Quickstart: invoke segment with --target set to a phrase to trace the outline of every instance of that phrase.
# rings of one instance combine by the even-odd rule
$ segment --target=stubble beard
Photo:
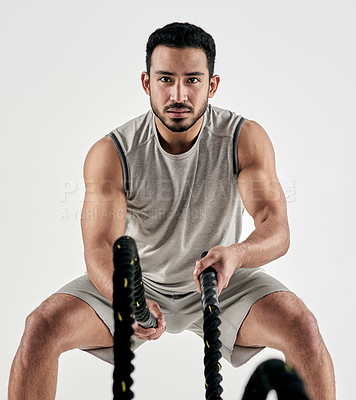
[[[171,119],[172,123],[169,123],[158,110],[154,105],[152,102],[151,95],[150,98],[150,102],[152,110],[156,117],[161,121],[163,125],[171,131],[174,132],[184,132],[190,129],[204,114],[207,108],[208,104],[208,98],[206,101],[199,111],[198,114],[192,121],[184,123],[184,120],[180,118],[175,118]],[[192,112],[191,110],[190,113]]]

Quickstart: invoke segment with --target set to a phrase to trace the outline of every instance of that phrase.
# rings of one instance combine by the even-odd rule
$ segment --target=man
[[[88,351],[109,362],[113,361],[112,263],[112,245],[117,238],[125,234],[134,237],[138,247],[149,308],[158,319],[158,328],[145,329],[135,324],[134,349],[148,340],[158,339],[165,330],[176,333],[188,328],[202,337],[202,320],[198,276],[210,264],[217,272],[221,319],[222,355],[234,366],[241,365],[266,346],[282,351],[304,380],[311,399],[335,399],[334,375],[332,362],[319,332],[315,318],[302,302],[282,284],[257,268],[285,254],[289,246],[289,231],[285,198],[276,174],[273,147],[264,129],[257,123],[207,103],[218,90],[220,78],[214,74],[215,46],[214,39],[200,28],[189,24],[173,23],[155,31],[148,40],[146,58],[147,72],[143,72],[141,78],[144,91],[150,98],[152,110],[119,127],[93,145],[86,158],[84,168],[86,191],[82,215],[82,228],[87,274],[70,283],[41,304],[27,319],[25,331],[11,370],[8,399],[54,399],[59,355],[67,350],[78,348]],[[255,229],[245,241],[238,243],[241,231],[241,218],[245,207],[254,219]],[[205,258],[196,262],[203,250],[210,250]]]

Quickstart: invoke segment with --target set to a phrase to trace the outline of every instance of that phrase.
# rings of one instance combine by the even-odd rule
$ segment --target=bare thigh
[[[317,323],[314,316],[299,298],[294,294],[290,292],[275,292],[264,297],[256,302],[251,309],[244,321],[237,336],[236,345],[252,347],[258,346],[263,346],[272,347],[279,350],[284,351],[290,342],[294,341],[303,333],[305,339],[311,335],[318,333]]]
[[[73,296],[66,294],[55,294],[46,300],[33,312],[27,317],[24,340],[28,339],[29,343],[33,344],[49,345],[53,347],[60,353],[68,350],[77,348],[82,349],[92,349],[113,346],[113,338],[108,328],[91,307],[83,301]]]

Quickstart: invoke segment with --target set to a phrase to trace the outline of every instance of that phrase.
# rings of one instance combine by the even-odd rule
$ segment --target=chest
[[[169,158],[154,146],[150,149],[143,149],[129,158],[130,192],[127,205],[139,208],[152,207],[158,204],[175,205],[181,208],[188,205],[192,207],[201,207],[213,201],[221,200],[227,196],[231,196],[231,186],[236,184],[233,174],[231,147],[228,140],[220,140],[207,146],[201,143],[194,153],[186,157]]]

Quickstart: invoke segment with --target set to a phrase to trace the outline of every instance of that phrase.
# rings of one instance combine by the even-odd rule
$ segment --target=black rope
[[[275,390],[279,400],[309,400],[309,399],[302,381],[296,372],[291,366],[280,360],[276,359],[270,359],[260,364],[255,370],[247,384],[245,390],[242,400],[265,400],[268,394],[271,390]]]
[[[133,382],[131,374],[134,370],[132,363],[134,356],[132,349],[133,342],[131,337],[134,333],[132,326],[135,318],[144,328],[157,326],[156,318],[151,314],[146,304],[138,254],[135,242],[130,236],[122,236],[114,242],[113,251],[114,270],[113,279],[113,304],[115,325],[114,340],[114,359],[113,388],[114,400],[120,399],[121,400],[131,399],[135,396],[131,390]]]
[[[222,400],[221,394],[223,390],[220,384],[222,380],[222,376],[220,375],[221,365],[219,361],[221,357],[220,347],[221,348],[219,324],[221,323],[219,316],[220,312],[218,300],[217,289],[216,272],[212,267],[208,267],[200,274],[199,279],[200,283],[202,304],[204,320],[203,324],[204,338],[204,364],[205,386],[206,391],[204,396],[208,400]],[[205,257],[207,252],[202,253],[201,258]]]
[[[135,319],[143,328],[157,327],[157,321],[147,307],[145,298],[138,253],[134,239],[128,236],[122,236],[114,242],[113,251],[114,270],[113,279],[113,304],[115,325],[114,342],[114,361],[113,386],[114,400],[125,400],[135,397],[131,389],[133,382],[131,374],[134,370],[132,363],[134,357],[132,336],[134,332],[132,325]],[[204,368],[206,392],[204,397],[208,400],[222,400],[221,395],[223,390],[220,384],[222,380],[220,373],[221,343],[219,339],[220,311],[217,292],[216,272],[212,267],[208,267],[199,275],[204,320],[203,325],[205,347],[204,352]],[[260,364],[251,377],[246,387],[242,400],[265,400],[270,390],[275,390],[279,400],[309,400],[302,381],[292,367],[280,360],[273,359]],[[206,251],[200,256],[205,258]]]

